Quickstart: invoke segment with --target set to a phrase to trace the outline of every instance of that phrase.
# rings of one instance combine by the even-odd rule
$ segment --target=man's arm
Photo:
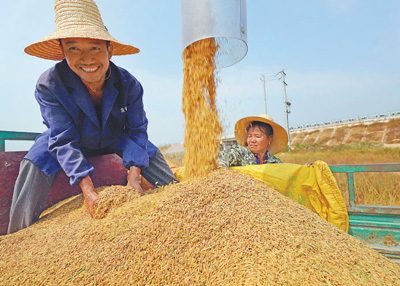
[[[70,185],[77,185],[81,179],[92,174],[94,170],[83,154],[79,146],[80,135],[73,120],[56,96],[44,85],[38,84],[35,92],[35,96],[40,106],[40,110],[45,123],[50,132],[48,146],[48,150],[56,159],[64,171],[70,179]]]

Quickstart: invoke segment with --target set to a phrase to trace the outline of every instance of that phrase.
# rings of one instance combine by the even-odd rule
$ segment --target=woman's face
[[[71,69],[84,81],[91,84],[98,83],[102,83],[105,79],[105,75],[109,67],[109,61],[112,55],[112,45],[107,46],[106,42],[102,40],[83,38],[69,38],[67,39],[62,39],[62,45],[66,58],[68,64]]]
[[[266,153],[267,150],[272,140],[272,136],[267,137],[266,133],[257,126],[253,126],[252,128],[251,126],[247,133],[247,144],[251,152],[258,154],[262,153]]]

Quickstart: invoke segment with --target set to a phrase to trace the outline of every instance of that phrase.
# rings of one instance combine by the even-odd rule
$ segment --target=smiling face
[[[273,136],[267,136],[266,131],[261,129],[260,126],[253,126],[248,129],[247,134],[247,144],[252,153],[259,154],[265,154],[268,148],[272,141]]]
[[[107,45],[106,41],[86,38],[70,38],[66,39],[61,39],[62,46],[67,62],[69,66],[85,83],[98,86],[99,84],[101,87],[105,80],[105,76],[109,66],[109,61],[112,55],[112,45]]]

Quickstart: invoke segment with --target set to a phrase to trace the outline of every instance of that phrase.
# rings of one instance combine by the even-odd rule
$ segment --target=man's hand
[[[99,197],[95,190],[93,183],[89,175],[80,181],[79,185],[82,191],[88,208],[89,213],[93,218],[93,216],[95,212],[96,203]]]
[[[140,185],[140,172],[141,172],[140,168],[139,168],[135,166],[131,166],[128,172],[127,179],[127,186],[130,186],[138,190],[141,195],[145,194],[144,193]]]

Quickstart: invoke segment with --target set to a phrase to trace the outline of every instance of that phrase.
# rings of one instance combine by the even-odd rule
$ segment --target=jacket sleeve
[[[81,179],[93,173],[94,169],[87,160],[81,151],[78,144],[80,137],[79,133],[75,127],[73,120],[55,95],[51,93],[47,87],[42,84],[38,84],[35,92],[35,96],[40,106],[41,113],[45,124],[49,129],[49,136],[48,149],[52,156],[56,158],[62,168],[70,179],[70,184],[75,185],[79,183]]]
[[[147,129],[148,121],[144,110],[143,99],[143,89],[140,83],[136,80],[131,82],[128,91],[127,109],[128,115],[127,121],[125,126],[127,137],[124,143],[123,152],[123,163],[125,168],[129,169],[129,167],[134,166],[141,168],[146,168],[149,164],[149,157],[147,151],[148,138]]]
[[[270,155],[270,156],[267,161],[267,163],[282,163],[282,161],[280,159],[273,155]]]
[[[219,153],[217,160],[220,167],[224,167],[227,168],[237,166],[242,166],[242,161],[240,149],[235,145],[234,146],[228,147]]]

